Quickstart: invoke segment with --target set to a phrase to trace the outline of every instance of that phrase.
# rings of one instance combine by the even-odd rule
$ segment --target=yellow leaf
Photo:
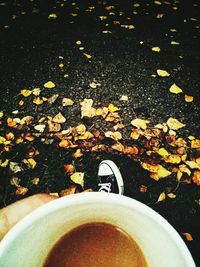
[[[166,169],[161,165],[159,165],[157,173],[159,179],[160,178],[164,178],[170,175],[172,173]]]
[[[27,159],[27,160],[31,168],[34,169],[37,163],[34,159],[31,158]]]
[[[142,162],[141,165],[144,169],[148,170],[148,171],[156,173],[158,171],[159,165],[157,164],[151,164],[144,162]]]
[[[40,178],[36,177],[31,180],[31,181],[33,185],[38,185],[39,181],[40,183]]]
[[[37,124],[39,125],[34,126],[34,129],[42,133],[43,132],[44,132],[46,125],[42,124]]]
[[[93,100],[91,99],[85,99],[80,103],[81,107],[81,118],[86,117],[92,118],[92,117],[96,116],[96,109],[92,107],[93,103]]]
[[[38,97],[33,99],[33,103],[36,103],[34,104],[39,105],[43,104],[44,101],[40,98]]]
[[[77,40],[76,43],[77,45],[81,45],[83,43],[79,40]]]
[[[70,178],[73,182],[82,186],[83,188],[84,184],[84,173],[80,172],[76,172],[70,176]]]
[[[82,149],[77,149],[75,153],[73,153],[73,157],[75,158],[79,158],[79,157],[83,156],[83,154],[81,150]]]
[[[128,96],[126,95],[122,95],[120,99],[120,101],[128,101]]]
[[[105,136],[109,138],[111,138],[117,141],[118,140],[122,139],[122,136],[120,132],[116,131],[117,132],[108,131],[106,133],[105,131]]]
[[[169,89],[170,92],[176,94],[182,93],[183,92],[181,88],[174,83]]]
[[[157,202],[160,202],[165,200],[166,196],[165,192],[162,192],[159,196]]]
[[[156,52],[160,52],[161,51],[160,47],[152,47],[152,51]]]
[[[198,139],[194,139],[196,140],[192,140],[191,143],[191,148],[196,148],[194,149],[200,148],[200,140]]]
[[[85,53],[82,54],[88,59],[91,59],[93,57],[89,54]]]
[[[109,104],[108,108],[109,112],[113,113],[114,112],[119,110],[120,109],[112,104]]]
[[[170,75],[167,71],[159,69],[158,68],[157,73],[158,75],[162,77],[169,77]]]
[[[27,97],[31,95],[33,91],[32,90],[28,90],[24,89],[19,92],[25,97]]]
[[[179,164],[181,161],[181,157],[179,155],[173,154],[171,155],[169,155],[165,158],[164,159],[165,162],[175,164]]]
[[[172,199],[176,198],[176,195],[172,193],[168,193],[167,196]]]
[[[163,157],[169,156],[169,155],[168,151],[164,148],[160,148],[158,151],[158,154]]]
[[[51,81],[49,81],[45,83],[44,86],[46,88],[51,89],[55,87],[55,84]]]
[[[189,103],[192,102],[193,102],[194,98],[193,96],[185,95],[185,101]]]
[[[59,65],[59,69],[60,67],[62,69],[64,66],[63,62],[62,64],[61,62]]]
[[[97,83],[95,83],[94,81],[89,84],[89,85],[92,89],[96,89],[97,87]]]
[[[58,16],[54,13],[50,13],[52,14],[49,14],[48,19],[56,19],[57,17]]]
[[[39,96],[41,91],[40,88],[34,88],[32,91],[33,95],[38,96]]]
[[[70,147],[71,143],[69,140],[64,140],[66,139],[62,140],[61,140],[59,144],[59,147],[63,148],[67,148]]]
[[[78,134],[84,134],[86,131],[86,126],[83,124],[81,124],[76,127],[75,128]]]
[[[11,118],[9,118],[11,117],[7,118],[7,125],[10,127],[15,127],[16,126],[16,122]]]
[[[7,159],[4,161],[2,163],[0,159],[0,167],[3,167],[4,168],[8,166],[9,160]]]
[[[69,98],[63,98],[62,101],[62,105],[65,106],[70,106],[74,104],[74,101]]]
[[[167,120],[167,125],[168,125],[170,129],[175,130],[177,130],[185,126],[185,124],[183,124],[179,121],[178,120],[171,117]]]
[[[179,45],[180,43],[175,41],[171,41],[171,45]]]
[[[66,122],[66,119],[61,113],[60,111],[57,115],[56,114],[52,120],[53,122],[58,123],[62,123]]]
[[[2,111],[0,111],[0,119],[4,116],[4,112]]]
[[[197,162],[193,161],[185,161],[186,164],[192,169],[200,169],[200,166]]]
[[[115,143],[117,144],[112,145],[112,147],[115,151],[116,150],[120,152],[123,152],[124,150],[124,146],[119,142]]]
[[[179,166],[180,171],[183,172],[187,173],[189,177],[191,174],[191,170],[184,164],[183,164]]]
[[[137,118],[131,121],[131,123],[132,125],[138,128],[140,128],[144,130],[147,129],[147,125],[150,121]]]
[[[153,2],[158,5],[162,5],[163,4],[159,1],[154,0],[156,1]]]

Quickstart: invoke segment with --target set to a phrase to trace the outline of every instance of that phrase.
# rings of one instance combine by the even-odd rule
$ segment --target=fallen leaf
[[[76,172],[70,176],[70,178],[73,182],[82,186],[83,188],[84,184],[84,173],[82,172]]]
[[[47,100],[49,104],[53,104],[59,96],[59,94],[55,94],[53,95],[49,98],[47,99],[49,100]]]
[[[179,164],[181,161],[182,160],[180,156],[179,155],[171,154],[173,155],[169,155],[166,157],[164,159],[165,162],[175,164]]]
[[[160,52],[161,51],[160,47],[152,47],[152,51],[156,52]]]
[[[142,119],[137,118],[133,120],[132,119],[131,124],[139,129],[140,129],[140,128],[144,130],[147,129],[147,125],[150,121]]]
[[[168,176],[172,173],[169,171],[161,165],[159,165],[157,173],[158,177],[158,179],[167,177]]]
[[[75,185],[70,185],[69,187],[61,191],[60,194],[61,197],[68,195],[74,194],[76,192],[77,186]]]
[[[7,118],[7,125],[12,128],[16,126],[16,122],[11,118],[9,118],[11,117]]]
[[[167,120],[167,125],[168,125],[170,129],[175,130],[177,130],[185,126],[185,124],[183,124],[179,121],[178,120],[171,117]]]
[[[25,97],[27,97],[31,95],[33,91],[31,90],[24,89],[19,92]]]
[[[96,89],[97,87],[97,83],[95,83],[94,81],[89,84],[89,85],[92,89]]]
[[[51,89],[55,87],[55,84],[51,81],[49,81],[45,83],[44,86],[46,88]]]
[[[158,75],[162,77],[169,77],[170,75],[167,71],[159,69],[158,68],[157,73]]]
[[[9,160],[7,159],[3,161],[0,159],[0,167],[6,168],[8,166],[9,162]]]
[[[74,101],[69,98],[63,98],[62,101],[62,106],[72,106],[74,103]]]
[[[93,57],[89,54],[85,53],[82,54],[88,59],[91,59]]]
[[[14,186],[19,187],[20,185],[21,179],[20,179],[17,177],[12,177],[10,180],[10,184]]]
[[[200,140],[199,139],[195,139],[191,141],[191,148],[198,149],[196,148],[200,148]]]
[[[96,114],[96,109],[92,107],[93,103],[93,100],[91,99],[85,99],[80,103],[81,107],[81,118],[85,117],[89,117],[90,118],[95,116]]]
[[[16,191],[16,195],[24,195],[28,192],[28,188],[24,187],[20,187],[22,186],[18,187]]]
[[[158,154],[163,157],[169,156],[169,155],[168,151],[164,148],[160,148],[158,151]]]
[[[163,4],[159,1],[157,1],[155,0],[154,3],[154,4],[158,5],[162,5]]]
[[[77,133],[80,134],[84,134],[86,131],[86,126],[83,124],[81,124],[75,127]]]
[[[109,113],[105,119],[105,121],[110,122],[118,122],[120,119],[120,117],[118,113],[116,112],[112,112],[114,113]]]
[[[124,150],[124,146],[119,142],[115,143],[117,144],[112,145],[112,147],[115,151],[116,150],[120,152],[123,152]]]
[[[157,202],[160,202],[165,200],[166,196],[165,192],[164,192],[160,193],[160,194],[158,198]]]
[[[53,122],[58,123],[62,123],[66,122],[66,119],[61,113],[60,111],[57,115],[56,114],[52,120]]]
[[[109,138],[113,139],[117,141],[123,138],[122,137],[122,136],[120,132],[116,131],[117,132],[108,131],[106,133],[105,131],[105,136]]]
[[[81,45],[83,43],[79,40],[77,40],[76,43],[77,45]]]
[[[190,160],[192,161],[185,161],[186,164],[192,169],[200,169],[200,164],[197,163],[197,162]]]
[[[176,195],[172,193],[168,193],[167,196],[172,199],[176,198]]]
[[[120,123],[118,123],[112,127],[115,129],[113,130],[117,131],[119,129],[123,129],[125,127],[124,124]]]
[[[176,94],[182,93],[183,92],[181,88],[174,83],[169,89],[170,92]]]
[[[189,103],[192,102],[193,102],[194,98],[193,96],[185,95],[185,101]]]
[[[32,90],[32,94],[36,96],[39,96],[41,92],[40,88],[35,88]]]
[[[126,95],[122,95],[120,99],[120,101],[128,101],[128,96]]]
[[[34,129],[42,133],[44,132],[46,125],[44,124],[39,124],[35,126],[34,125]]]
[[[2,111],[0,111],[0,119],[4,116],[4,112]]]
[[[43,104],[44,101],[42,101],[44,100],[38,97],[37,97],[33,99],[33,103],[37,105],[39,105]]]
[[[81,150],[82,149],[77,149],[75,153],[73,153],[73,156],[75,159],[80,157],[84,155],[83,154]]]
[[[109,112],[113,113],[114,112],[119,110],[119,108],[115,106],[111,103],[112,104],[109,104],[108,108]]]
[[[179,45],[180,43],[175,41],[171,41],[171,45]]]
[[[54,13],[52,13],[48,15],[48,19],[57,19],[57,15]]]
[[[22,125],[26,125],[24,124],[28,125],[32,123],[34,118],[31,116],[27,116],[23,117],[20,121],[20,124]]]
[[[49,132],[59,132],[61,129],[61,127],[60,123],[53,122],[49,120],[48,122]]]
[[[40,178],[36,177],[31,180],[31,181],[33,185],[38,185],[40,181]]]
[[[27,161],[29,165],[31,168],[32,169],[34,169],[36,167],[37,163],[34,159],[30,158],[28,159],[27,160]]]
[[[186,232],[182,232],[182,234],[186,239],[188,241],[193,241],[193,238],[191,234]]]
[[[138,139],[140,136],[141,134],[142,136],[143,132],[141,129],[133,129],[130,135],[131,138],[135,140],[139,140]]]
[[[129,147],[125,147],[123,153],[124,151],[124,154],[134,155],[138,155],[139,151],[137,147],[135,146],[127,146]]]
[[[200,186],[200,171],[199,170],[195,170],[192,178],[193,182],[198,186]]]
[[[65,171],[67,174],[72,173],[76,172],[75,171],[75,169],[73,165],[71,164],[65,164],[64,167]]]
[[[20,164],[16,162],[12,162],[12,160],[9,165],[10,169],[13,173],[15,173],[23,171],[23,169],[20,165]]]

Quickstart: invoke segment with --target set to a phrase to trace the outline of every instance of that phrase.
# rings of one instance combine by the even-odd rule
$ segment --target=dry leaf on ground
[[[176,94],[182,93],[183,92],[181,88],[174,83],[169,89],[170,92]]]
[[[134,127],[140,128],[144,130],[147,129],[147,125],[150,121],[142,119],[137,118],[131,121],[131,125],[136,126]]]
[[[169,128],[173,130],[177,130],[185,126],[187,126],[176,119],[171,117],[167,120],[167,124]]]
[[[82,186],[83,188],[84,184],[84,173],[82,172],[76,172],[70,176],[70,178],[73,182]]]

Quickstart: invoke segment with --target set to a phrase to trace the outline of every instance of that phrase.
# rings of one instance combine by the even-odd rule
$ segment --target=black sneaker
[[[99,167],[98,174],[99,185],[98,183],[99,188],[99,192],[115,193],[118,194],[123,195],[124,191],[124,185],[123,181],[122,176],[118,168],[114,162],[110,160],[104,160],[100,163]]]

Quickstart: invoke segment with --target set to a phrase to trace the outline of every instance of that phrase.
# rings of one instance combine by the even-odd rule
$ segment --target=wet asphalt
[[[77,1],[4,1],[0,0],[0,108],[9,116],[16,108],[20,99],[19,93],[22,88],[32,89],[41,86],[48,80],[55,82],[56,86],[54,93],[58,93],[60,97],[68,97],[78,103],[85,98],[92,98],[95,104],[105,106],[112,102],[123,110],[123,116],[127,125],[135,117],[151,120],[151,125],[164,122],[170,117],[174,117],[187,125],[179,131],[180,136],[186,137],[189,135],[200,136],[200,130],[200,4],[198,0],[182,1],[160,1],[161,5],[150,0],[126,1]],[[36,108],[31,103],[21,110],[22,115],[33,113],[43,113],[54,114],[62,110],[60,106],[55,104],[50,108],[40,107]],[[76,103],[70,110],[61,111],[66,116],[68,126],[75,125],[81,121],[79,107]],[[192,244],[187,243],[198,265],[200,261],[197,248],[200,240],[199,234]],[[173,94],[169,92],[169,88],[174,82],[184,91],[180,94]],[[200,232],[197,222],[200,213],[194,210],[195,215],[192,222],[186,225],[194,225],[196,234]],[[163,69],[170,73],[170,77],[159,77],[156,73],[156,69]],[[187,103],[184,99],[184,95],[190,95],[194,97],[193,103]],[[92,89],[89,85],[93,81],[100,83],[96,89]],[[125,102],[119,101],[121,95],[127,95],[129,100]],[[153,52],[151,47],[160,47],[160,52]],[[128,29],[126,25],[134,25],[135,29]],[[164,216],[168,208],[167,206],[161,212]],[[170,41],[174,41],[179,44],[172,45]],[[89,60],[84,53],[92,56]],[[77,45],[76,41],[81,41],[81,45]],[[63,64],[62,69],[58,64]],[[172,216],[176,216],[175,210]],[[188,194],[192,194],[191,190]]]

